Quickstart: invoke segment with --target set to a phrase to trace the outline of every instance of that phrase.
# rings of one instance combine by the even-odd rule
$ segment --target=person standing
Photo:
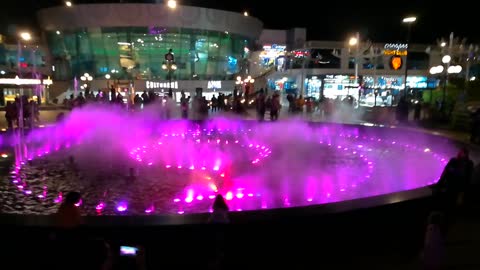
[[[469,151],[465,148],[461,148],[456,157],[455,157],[450,160],[445,167],[440,179],[435,188],[436,194],[440,204],[440,209],[446,213],[446,217],[451,220],[455,213],[455,211],[458,206],[463,204],[465,193],[469,189],[474,167],[473,161],[469,157]]]
[[[278,120],[279,112],[281,107],[280,100],[280,96],[278,92],[275,92],[272,97],[271,105],[271,109],[270,113],[271,117],[271,121],[276,121]]]
[[[257,113],[258,120],[262,122],[264,120],[266,109],[266,104],[265,97],[263,89],[261,89],[255,101]]]

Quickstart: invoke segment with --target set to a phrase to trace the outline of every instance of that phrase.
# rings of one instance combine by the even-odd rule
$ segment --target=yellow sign
[[[392,56],[390,60],[390,66],[393,70],[397,70],[401,69],[403,65],[403,61],[401,57],[399,56]]]
[[[391,56],[405,56],[407,55],[407,51],[406,50],[402,51],[394,50],[384,50],[384,55]]]

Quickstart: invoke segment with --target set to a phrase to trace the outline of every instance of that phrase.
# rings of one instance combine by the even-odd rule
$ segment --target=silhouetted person
[[[458,205],[463,203],[464,196],[469,186],[472,177],[474,164],[470,159],[468,149],[463,148],[459,151],[458,155],[450,160],[445,167],[440,179],[436,186],[441,204],[441,210],[451,213],[456,207]]]
[[[215,198],[212,208],[213,212],[210,217],[209,222],[209,223],[218,224],[225,224],[229,223],[228,213],[229,209],[222,195],[218,194]]]
[[[480,108],[473,113],[471,117],[472,119],[470,134],[470,142],[475,143],[476,143],[479,141],[480,137]]]
[[[419,121],[420,119],[422,106],[420,102],[417,102],[414,107],[414,121]]]
[[[81,213],[79,209],[76,205],[80,202],[81,198],[80,193],[76,192],[69,192],[65,198],[64,202],[60,206],[56,214],[56,219],[58,227],[65,229],[71,229],[76,228],[81,225]]]
[[[149,99],[149,94],[146,92],[148,91],[144,91],[141,96],[144,105],[148,104],[150,100]]]
[[[276,93],[273,94],[271,101],[271,106],[270,111],[271,121],[275,121],[278,120],[279,112],[281,107],[280,100],[280,96],[277,91]]]
[[[408,112],[409,108],[408,107],[408,103],[405,97],[401,97],[397,106],[396,113],[397,122],[404,123],[408,122]]]
[[[213,255],[209,263],[210,269],[223,269],[222,267],[224,255],[225,237],[225,232],[222,226],[216,226],[214,233],[214,252],[210,255]],[[218,224],[220,225],[229,223],[228,213],[229,209],[222,195],[218,194],[215,198],[212,208],[213,208],[213,212],[209,219],[209,223],[214,224]]]
[[[10,101],[8,101],[6,105],[5,111],[5,117],[8,125],[8,129],[13,129],[13,124],[17,117],[18,117],[17,110],[15,104]]]
[[[110,90],[110,99],[113,103],[115,101],[116,97],[116,90],[114,86],[115,85],[111,85]]]
[[[257,115],[259,121],[264,121],[265,114],[266,110],[266,100],[263,89],[261,89],[255,100],[256,105]]]

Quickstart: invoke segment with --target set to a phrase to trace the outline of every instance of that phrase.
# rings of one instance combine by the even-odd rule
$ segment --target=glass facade
[[[19,46],[11,45],[0,44],[0,66],[6,66],[13,69],[17,67],[19,59],[21,68],[34,67],[45,67],[46,63],[45,51],[40,48],[34,48],[31,46],[27,46],[23,45]]]
[[[114,71],[116,77],[130,79],[168,79],[168,71],[162,69],[166,53],[172,48],[178,69],[172,73],[172,79],[181,80],[231,80],[243,67],[251,41],[244,37],[229,33],[179,28],[147,27],[116,27],[114,28],[93,28],[77,29],[73,31],[54,32],[47,32],[47,41],[52,56],[53,64],[56,68],[55,79],[70,79],[86,72],[98,78]]]

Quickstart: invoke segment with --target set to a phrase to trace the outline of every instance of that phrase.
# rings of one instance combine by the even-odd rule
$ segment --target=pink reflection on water
[[[105,203],[101,202],[100,203],[96,205],[96,210],[99,211],[103,210],[105,207]]]

